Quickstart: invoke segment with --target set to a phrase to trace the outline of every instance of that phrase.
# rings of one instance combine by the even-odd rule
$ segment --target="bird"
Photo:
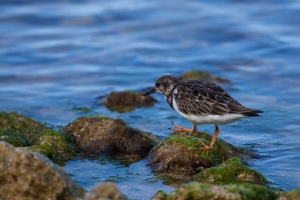
[[[214,83],[196,80],[190,80],[180,81],[176,78],[170,75],[165,75],[160,77],[155,81],[155,85],[142,95],[145,96],[155,93],[161,93],[170,107],[178,113],[184,118],[188,120],[192,123],[192,130],[178,125],[173,122],[172,123],[175,128],[169,128],[176,132],[185,132],[195,134],[197,134],[197,125],[206,124],[214,124],[215,126],[214,135],[209,145],[207,145],[201,141],[202,149],[210,150],[213,149],[215,143],[220,132],[219,125],[230,123],[246,117],[260,117],[259,113],[264,112],[261,110],[253,109],[245,107],[232,97],[220,86]]]

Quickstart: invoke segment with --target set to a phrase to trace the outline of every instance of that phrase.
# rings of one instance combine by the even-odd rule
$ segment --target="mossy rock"
[[[28,143],[27,142],[31,143],[31,139],[39,134],[44,130],[46,129],[46,126],[45,126],[41,123],[27,117],[17,114],[19,113],[13,112],[9,113],[5,112],[0,112],[0,130],[4,133],[12,134],[18,138],[27,140],[24,144]]]
[[[66,161],[71,159],[76,153],[77,149],[75,145],[71,142],[71,138],[67,135],[56,131],[54,130],[45,130],[34,139],[33,146],[32,146],[25,148],[36,152],[37,152],[46,156],[55,162],[59,164],[63,164]]]
[[[173,133],[159,144],[154,147],[151,151],[148,156],[148,163],[151,167],[152,171],[158,173],[158,175],[170,177],[171,179],[184,181],[184,180],[188,179],[193,175],[207,168],[214,167],[235,156],[248,157],[253,155],[248,151],[244,149],[237,148],[219,138],[217,140],[212,150],[205,150],[201,148],[200,140],[207,144],[209,144],[212,138],[213,137],[206,133],[199,133],[195,136],[188,135],[185,133]]]
[[[58,164],[62,164],[66,161],[70,159],[75,155],[76,151],[76,146],[71,141],[69,136],[47,128],[46,126],[41,123],[27,117],[18,114],[14,112],[10,113],[0,112],[0,141],[4,141],[9,143],[17,147],[22,147],[36,152],[42,154],[46,156]]]
[[[24,135],[20,134],[15,134],[7,131],[1,130],[0,131],[0,141],[8,142],[9,143],[16,147],[22,147],[30,145],[29,141],[28,140]]]
[[[269,183],[265,177],[260,173],[247,167],[243,161],[239,158],[237,157],[233,157],[228,160],[224,163],[215,167],[208,168],[203,170],[197,174],[192,177],[192,180],[196,180],[200,182],[215,184],[225,184],[236,183],[247,182],[265,185]]]
[[[149,135],[128,126],[126,124],[123,120],[119,119],[114,119],[106,117],[97,117],[81,117],[72,122],[65,127],[64,126],[63,132],[71,136],[75,142],[78,148],[86,152],[94,155],[101,154],[120,156],[127,160],[131,160],[136,161],[145,157],[154,145],[155,144],[155,139],[152,139]]]
[[[200,70],[192,70],[187,72],[186,72],[180,75],[178,79],[181,80],[198,80],[205,81],[216,82],[225,83],[229,83],[229,81],[225,79],[217,77],[213,77],[208,73],[204,71]]]
[[[124,112],[126,112],[134,110],[135,108],[152,106],[156,101],[153,97],[149,96],[143,96],[142,93],[131,91],[122,91],[120,92],[113,92],[109,94],[104,102],[103,102],[105,106],[109,109],[113,111]]]
[[[251,200],[255,199],[274,200],[277,198],[277,194],[266,186],[257,185],[253,184],[246,183],[238,184],[230,184],[221,186],[208,184],[204,183],[194,182],[189,182],[191,183],[181,185],[168,195],[163,196],[160,192],[155,195],[152,199],[161,200],[187,200],[194,199],[209,200],[213,199],[232,200]],[[165,198],[156,198],[157,194],[158,195]]]

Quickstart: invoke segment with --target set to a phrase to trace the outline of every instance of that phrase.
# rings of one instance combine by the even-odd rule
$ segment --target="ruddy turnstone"
[[[143,94],[145,96],[157,92],[162,94],[172,109],[173,109],[183,117],[192,123],[192,129],[188,129],[180,126],[172,122],[175,127],[170,130],[177,131],[190,132],[194,134],[197,133],[197,124],[214,124],[215,126],[214,136],[209,146],[200,141],[204,149],[212,149],[219,133],[218,125],[230,123],[245,117],[254,117],[261,116],[257,113],[261,113],[264,111],[247,108],[242,105],[233,98],[221,87],[213,83],[193,80],[179,81],[174,77],[169,75],[165,75],[157,79],[155,83],[155,87],[151,88],[150,90]]]

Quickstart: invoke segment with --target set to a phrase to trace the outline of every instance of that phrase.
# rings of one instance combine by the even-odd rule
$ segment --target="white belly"
[[[213,124],[217,125],[221,124],[225,124],[233,122],[242,118],[245,117],[243,114],[234,114],[216,115],[192,115],[194,114],[189,115],[182,113],[178,108],[178,107],[174,97],[173,100],[173,106],[174,110],[178,113],[183,117],[190,121],[191,123],[196,124]]]

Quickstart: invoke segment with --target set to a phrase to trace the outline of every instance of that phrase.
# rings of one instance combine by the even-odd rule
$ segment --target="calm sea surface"
[[[272,182],[271,187],[287,190],[300,188],[300,23],[300,1],[224,1],[219,2],[186,0],[160,1],[133,0],[41,1],[0,1],[0,111],[15,111],[58,128],[64,126],[80,116],[99,114],[122,119],[130,126],[164,137],[170,135],[171,120],[181,125],[190,126],[189,122],[182,118],[170,108],[160,94],[152,95],[159,101],[154,107],[137,109],[134,111],[122,114],[110,111],[99,103],[99,97],[106,95],[112,91],[133,90],[141,90],[152,85],[159,76],[166,74],[178,75],[192,69],[205,70],[213,75],[230,80],[233,84],[226,87],[229,93],[244,105],[266,111],[261,118],[244,119],[232,124],[221,126],[220,138],[237,146],[254,149],[262,158],[248,161],[248,165],[253,169],[258,170]],[[95,159],[81,158],[69,162],[63,167],[79,185],[88,190],[101,181],[114,181],[123,193],[133,199],[148,199],[159,189],[169,192],[174,189],[163,184],[161,180],[154,176],[146,165],[146,161],[142,160],[127,167],[122,162],[105,157]],[[205,125],[198,128],[213,133],[214,126]],[[87,113],[82,108],[90,108]]]

